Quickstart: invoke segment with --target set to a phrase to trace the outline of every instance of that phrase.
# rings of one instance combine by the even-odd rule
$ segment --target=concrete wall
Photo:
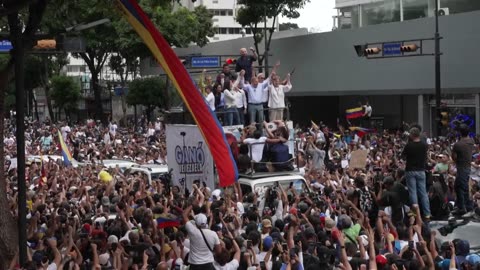
[[[370,60],[358,57],[352,45],[384,41],[391,41],[433,37],[434,27],[434,18],[416,20],[372,26],[351,30],[342,30],[325,33],[301,35],[293,37],[272,40],[272,63],[279,59],[282,63],[279,73],[284,74],[296,67],[293,79],[294,88],[290,95],[313,96],[366,95],[405,94],[427,94],[434,93],[434,58],[429,56]],[[440,31],[443,38],[441,42],[442,58],[442,86],[444,92],[459,93],[476,93],[480,87],[480,79],[478,65],[480,54],[479,46],[480,42],[480,11],[440,17]],[[239,48],[253,46],[253,38],[244,38],[230,41],[212,43],[202,48],[194,47],[176,50],[178,55],[201,53],[205,55],[215,55],[238,54]],[[142,75],[159,74],[159,68],[152,65],[151,61],[142,61]],[[433,42],[424,45],[424,51],[433,52]]]

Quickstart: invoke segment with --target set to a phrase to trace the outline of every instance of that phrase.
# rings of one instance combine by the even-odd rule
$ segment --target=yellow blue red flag
[[[211,153],[216,166],[219,177],[219,184],[223,187],[229,186],[235,183],[238,178],[238,170],[230,148],[227,142],[225,134],[217,118],[207,105],[199,90],[195,87],[194,83],[189,74],[166,40],[162,36],[148,17],[135,0],[117,0],[117,3],[124,16],[132,26],[152,53],[174,85],[191,113],[200,130]]]
[[[71,154],[66,144],[60,131],[58,131],[58,133],[59,143],[63,158],[63,161],[66,166],[70,166],[72,165],[72,161],[73,159]]]

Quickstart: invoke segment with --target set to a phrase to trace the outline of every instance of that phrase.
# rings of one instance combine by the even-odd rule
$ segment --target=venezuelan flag
[[[356,107],[358,108],[347,109],[346,112],[346,118],[349,119],[354,119],[362,117],[364,113],[363,112],[363,108],[361,107]]]
[[[66,166],[70,166],[72,165],[72,161],[73,159],[71,154],[64,140],[60,131],[58,131],[58,135],[60,147],[61,151],[62,151],[63,161]]]
[[[159,229],[171,227],[179,227],[180,225],[180,220],[176,217],[172,215],[160,215],[160,216],[156,218],[157,226]]]
[[[357,133],[358,136],[362,138],[367,134],[370,133],[375,132],[375,129],[371,129],[360,127],[349,127],[350,130]]]
[[[116,2],[125,17],[145,43],[177,89],[185,104],[190,111],[202,134],[215,162],[219,177],[220,186],[225,187],[234,184],[238,178],[238,172],[236,164],[222,128],[217,118],[206,104],[204,98],[195,86],[189,74],[168,43],[159,32],[135,0],[117,0]]]

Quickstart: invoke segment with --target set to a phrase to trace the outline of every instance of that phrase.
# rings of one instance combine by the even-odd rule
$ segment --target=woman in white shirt
[[[278,76],[273,76],[272,83],[269,87],[269,98],[268,102],[269,112],[269,117],[270,121],[279,120],[283,120],[283,113],[285,106],[285,93],[291,91],[292,87],[290,80],[290,74],[287,74],[287,82],[285,86],[280,84]]]
[[[213,113],[215,110],[215,97],[213,93],[212,92],[211,86],[207,86],[205,89],[206,93],[205,100],[207,104],[210,108]]]

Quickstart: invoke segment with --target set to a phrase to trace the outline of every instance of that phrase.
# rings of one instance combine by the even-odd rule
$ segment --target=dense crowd
[[[480,165],[477,142],[468,136],[468,128],[458,125],[458,138],[440,139],[428,138],[418,125],[406,126],[396,130],[360,132],[339,126],[330,128],[322,124],[295,129],[295,139],[291,137],[281,114],[273,113],[268,116],[276,123],[273,130],[263,120],[263,99],[257,103],[248,108],[252,124],[243,128],[240,140],[231,144],[239,169],[243,173],[285,171],[302,175],[305,179],[306,188],[300,192],[291,185],[272,183],[264,193],[254,192],[244,193],[238,184],[224,189],[215,189],[196,182],[188,193],[176,186],[171,187],[164,181],[149,182],[144,174],[128,174],[119,168],[105,169],[100,161],[108,159],[132,160],[139,164],[167,164],[164,122],[160,118],[153,122],[143,120],[135,128],[121,128],[113,121],[107,126],[90,121],[82,124],[27,122],[26,156],[59,155],[59,131],[80,166],[65,166],[61,159],[28,163],[26,172],[28,216],[28,264],[24,269],[173,269],[270,270],[339,269],[480,269],[480,257],[467,239],[439,242],[441,231],[429,228],[430,220],[454,218],[478,219]],[[17,217],[17,181],[15,162],[15,123],[7,120],[4,140],[5,148],[8,206]],[[262,83],[261,74],[257,75],[240,66],[233,88],[255,88]],[[366,152],[365,167],[351,167],[353,153],[359,150]],[[295,151],[293,155],[286,144],[295,140]],[[17,269],[17,261],[13,261],[10,269]],[[109,178],[101,177],[102,172],[108,172]],[[270,79],[279,82],[274,72]],[[291,87],[287,77],[284,87]]]

